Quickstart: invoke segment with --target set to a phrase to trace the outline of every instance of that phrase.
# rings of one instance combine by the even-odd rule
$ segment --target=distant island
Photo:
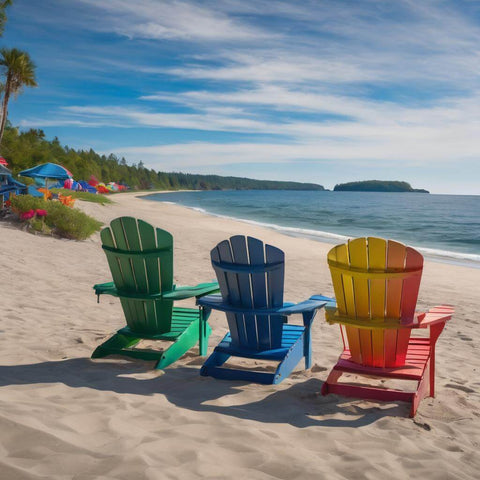
[[[361,181],[344,183],[335,185],[334,191],[346,191],[369,192],[404,192],[425,193],[429,193],[429,191],[422,189],[413,189],[409,183],[400,181],[391,181],[370,180],[366,181]]]

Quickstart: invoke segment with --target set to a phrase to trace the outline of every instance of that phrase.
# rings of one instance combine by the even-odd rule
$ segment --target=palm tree
[[[4,0],[0,2],[0,37],[3,32],[5,24],[7,19],[5,11],[6,7],[11,5],[12,4],[12,0]]]
[[[28,53],[15,48],[9,49],[4,48],[0,50],[0,67],[3,67],[6,78],[3,88],[4,93],[1,110],[0,137],[0,143],[1,143],[7,119],[7,109],[9,100],[12,93],[15,97],[22,92],[22,86],[37,87],[35,76],[35,66]]]

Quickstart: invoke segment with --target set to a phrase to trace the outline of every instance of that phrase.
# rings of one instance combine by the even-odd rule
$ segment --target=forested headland
[[[430,193],[426,190],[422,189],[413,189],[409,183],[401,181],[391,181],[370,180],[366,181],[361,181],[344,183],[335,185],[334,191],[349,191],[380,192],[405,192],[426,193]]]
[[[238,189],[295,190],[324,190],[323,186],[317,184],[283,181],[258,180],[238,177],[227,177],[216,175],[206,175],[172,172],[159,172],[145,167],[141,161],[138,165],[128,165],[125,158],[119,158],[112,154],[107,156],[96,153],[93,149],[87,150],[77,150],[66,146],[62,146],[58,138],[51,140],[46,139],[43,131],[38,129],[31,129],[26,132],[7,124],[3,138],[1,152],[8,162],[10,168],[14,174],[42,163],[51,162],[60,164],[72,172],[75,179],[88,181],[91,175],[95,176],[99,181],[107,183],[112,181],[125,184],[135,189],[158,189],[171,190],[184,189],[207,190]]]

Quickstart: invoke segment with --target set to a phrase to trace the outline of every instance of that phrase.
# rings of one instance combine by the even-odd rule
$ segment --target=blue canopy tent
[[[96,194],[97,192],[96,188],[87,183],[86,181],[81,180],[77,183],[79,183],[83,190],[89,193]]]
[[[11,171],[1,164],[0,165],[0,210],[3,211],[4,207],[4,203],[9,197],[11,193],[17,194],[21,194],[25,192],[26,186],[17,180],[13,179]]]
[[[60,165],[52,163],[45,163],[23,171],[18,174],[21,176],[30,177],[36,179],[45,179],[45,188],[48,189],[48,179],[57,180],[65,180],[74,176],[67,169]]]

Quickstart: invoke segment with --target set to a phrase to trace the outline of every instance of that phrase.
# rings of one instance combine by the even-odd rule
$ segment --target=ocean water
[[[375,236],[394,239],[417,248],[426,256],[441,261],[463,264],[480,268],[480,196],[442,195],[403,193],[306,191],[270,191],[219,191],[175,192],[149,195],[147,199],[183,205],[213,215],[232,218],[269,227],[290,235],[307,237],[334,244],[359,236]]]

